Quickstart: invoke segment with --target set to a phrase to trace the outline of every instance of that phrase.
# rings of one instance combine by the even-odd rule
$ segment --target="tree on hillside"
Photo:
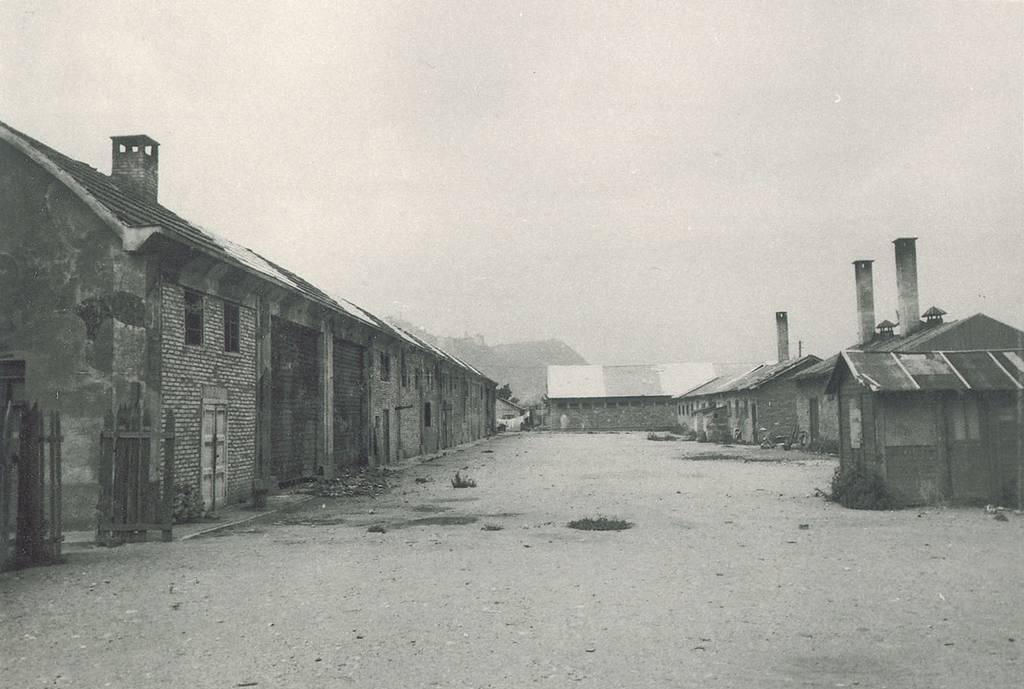
[[[496,394],[499,399],[506,400],[516,405],[519,401],[517,397],[513,396],[509,383],[505,383],[496,389]]]

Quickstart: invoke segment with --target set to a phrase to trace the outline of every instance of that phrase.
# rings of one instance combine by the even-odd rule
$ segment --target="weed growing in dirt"
[[[462,477],[458,471],[457,471],[451,481],[452,487],[455,488],[475,488],[477,485],[475,480]]]
[[[835,471],[831,483],[831,493],[826,495],[826,499],[851,509],[874,510],[884,510],[891,509],[892,503],[883,479],[878,473],[866,467],[856,466],[838,467]]]
[[[625,520],[612,517],[597,516],[592,518],[591,517],[570,521],[567,526],[574,529],[583,530],[605,531],[610,530],[623,530],[631,528],[634,524]]]
[[[176,484],[175,491],[173,513],[173,519],[175,523],[186,523],[199,520],[204,514],[202,498],[198,489],[188,484]]]

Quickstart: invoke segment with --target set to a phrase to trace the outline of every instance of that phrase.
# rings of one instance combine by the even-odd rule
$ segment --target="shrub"
[[[567,526],[574,529],[603,531],[608,530],[623,530],[631,528],[633,524],[625,520],[612,517],[597,516],[592,518],[591,517],[570,521]]]
[[[875,471],[862,465],[841,466],[836,469],[831,482],[831,492],[826,498],[847,508],[869,510],[886,510],[893,506],[882,476]]]
[[[197,487],[186,484],[176,484],[175,491],[173,517],[175,523],[184,523],[194,521],[201,518],[205,513],[201,495]]]
[[[459,472],[457,471],[451,482],[453,488],[472,488],[477,486],[476,482],[472,479],[461,477]]]

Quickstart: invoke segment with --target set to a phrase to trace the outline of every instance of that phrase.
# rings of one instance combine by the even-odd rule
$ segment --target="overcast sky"
[[[856,339],[852,260],[874,258],[877,320],[896,317],[892,238],[918,236],[921,311],[935,303],[957,318],[981,311],[1024,328],[1024,174],[1022,170],[1024,7],[1018,3],[746,2],[670,3],[470,2],[130,2],[48,3],[0,0],[0,120],[108,173],[112,134],[145,133],[161,142],[160,200],[179,214],[262,253],[328,290],[380,314],[399,315],[440,334],[482,333],[492,343],[551,337],[563,339],[593,363],[767,359],[775,356],[774,311],[789,310],[793,343],[824,357]]]

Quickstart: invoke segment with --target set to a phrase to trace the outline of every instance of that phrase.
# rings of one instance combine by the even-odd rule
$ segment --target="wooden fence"
[[[149,412],[139,403],[120,405],[116,415],[108,412],[101,436],[101,450],[99,474],[100,494],[98,509],[97,543],[110,546],[145,540],[149,531],[161,531],[163,541],[171,541],[172,535],[174,488],[174,412],[168,412],[164,433],[153,428]],[[154,442],[163,440],[162,472],[158,451],[156,462],[151,455]]]
[[[21,409],[13,407],[9,402],[0,419],[0,569],[48,564],[60,561],[63,536],[61,510],[62,456],[61,418],[56,412],[50,413],[48,425],[37,404]]]

